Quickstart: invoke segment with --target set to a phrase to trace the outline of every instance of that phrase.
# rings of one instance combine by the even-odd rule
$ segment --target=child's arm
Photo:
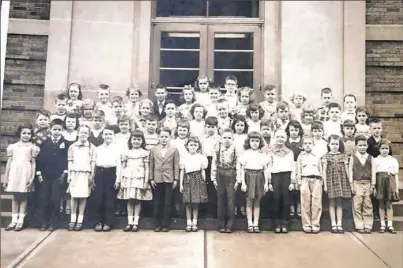
[[[148,155],[144,160],[145,170],[145,184],[147,184],[148,185],[150,173],[150,163]]]
[[[354,166],[353,160],[353,156],[350,157],[350,158],[347,174],[351,187],[353,184],[353,164]]]
[[[375,162],[373,157],[369,155],[368,157],[371,157],[371,191],[372,193],[375,189],[376,179],[376,169]]]
[[[183,186],[184,174],[185,172],[183,168],[181,168],[180,171],[180,192],[183,192]]]
[[[5,176],[2,183],[3,183],[3,187],[7,187],[6,186],[8,183],[9,178],[9,174],[11,162],[12,160],[11,161],[11,156],[9,157],[8,158],[5,171]]]
[[[173,163],[173,178],[174,182],[173,184],[173,188],[176,188],[179,178],[180,180],[180,175],[179,158],[179,153],[178,149],[175,149]]]
[[[95,175],[96,158],[96,153],[94,149],[92,149],[90,162],[91,166],[91,173],[89,183],[90,186],[95,187],[94,181]]]
[[[217,154],[215,151],[212,158],[211,166],[211,170],[210,177],[211,175],[211,180],[216,188],[217,188],[217,183],[216,179],[217,167],[216,163],[217,159]]]
[[[327,166],[327,162],[325,158],[325,155],[322,159],[322,174],[324,186],[324,191],[327,192],[327,181],[326,174]]]
[[[347,177],[348,179],[349,177],[350,170],[349,167],[349,161],[350,163],[349,158],[346,154],[345,163],[345,169]]]
[[[301,185],[302,182],[301,179],[302,168],[301,163],[301,156],[299,156],[296,163],[296,177],[298,185]]]
[[[154,176],[155,162],[154,155],[153,151],[150,151],[149,168],[149,177],[146,176],[145,178],[149,180],[151,186],[154,188],[156,185],[155,186]]]

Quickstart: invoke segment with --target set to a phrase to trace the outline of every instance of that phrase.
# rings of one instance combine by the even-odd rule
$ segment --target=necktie
[[[161,156],[164,157],[165,157],[166,150],[166,146],[162,146],[161,152]]]
[[[57,143],[57,139],[55,138],[52,139],[52,140],[55,145]]]

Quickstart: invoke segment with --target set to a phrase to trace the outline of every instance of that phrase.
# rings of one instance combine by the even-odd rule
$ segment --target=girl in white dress
[[[368,120],[370,115],[366,108],[367,107],[358,107],[355,113],[356,117],[355,119],[357,123],[356,124],[356,131],[355,136],[362,135],[364,135],[367,139],[371,136],[370,132],[370,128]]]
[[[64,130],[62,134],[63,134],[64,139],[71,142],[75,142],[77,139],[77,134],[78,136],[77,130],[79,126],[79,120],[76,114],[70,113],[68,114],[67,114],[64,120]]]
[[[196,98],[196,102],[204,106],[205,108],[210,103],[209,90],[210,85],[211,83],[208,77],[204,75],[200,75],[195,82],[195,88]]]
[[[86,205],[87,198],[89,197],[93,186],[95,171],[95,161],[96,157],[95,152],[95,146],[88,141],[90,133],[90,128],[85,125],[79,127],[78,132],[78,141],[74,143],[69,147],[68,154],[68,180],[69,186],[68,191],[71,196],[71,218],[68,227],[68,231],[81,231],[83,227],[83,221]]]
[[[75,113],[79,114],[82,108],[83,101],[82,100],[83,96],[81,88],[81,85],[77,83],[71,83],[69,86],[66,94],[68,98],[67,109],[68,113]]]
[[[192,106],[191,110],[191,114],[193,118],[194,119],[190,121],[190,136],[194,136],[200,138],[198,139],[203,139],[205,130],[205,118],[207,114],[207,112],[205,108],[201,104],[197,103]]]
[[[23,124],[18,127],[17,134],[21,140],[16,143],[9,145],[6,150],[8,159],[5,172],[5,177],[3,182],[3,186],[7,192],[13,193],[12,206],[12,220],[5,230],[7,231],[11,230],[20,231],[22,230],[26,213],[27,203],[27,193],[33,191],[32,186],[35,175],[36,163],[36,157],[39,152],[39,148],[32,143],[33,129],[32,125],[28,124]]]
[[[264,111],[259,105],[255,104],[251,104],[247,110],[248,124],[248,133],[253,132],[260,132],[261,123],[261,119],[264,115]]]
[[[190,86],[185,86],[182,92],[181,97],[181,98],[184,102],[183,104],[179,106],[177,111],[178,113],[178,117],[181,119],[192,120],[192,116],[190,113],[191,108],[195,102],[196,100],[196,95],[193,88]]]
[[[132,86],[126,89],[126,97],[127,95],[129,101],[124,105],[124,113],[131,118],[134,117],[138,117],[139,115],[139,99],[141,98],[142,94],[141,90],[136,86]]]

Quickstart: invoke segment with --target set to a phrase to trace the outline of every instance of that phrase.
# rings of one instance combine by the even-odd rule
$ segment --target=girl
[[[12,220],[5,230],[8,231],[13,230],[18,231],[22,231],[27,208],[27,193],[33,191],[33,181],[35,177],[36,162],[36,158],[39,152],[39,148],[32,143],[33,131],[33,126],[30,124],[23,124],[18,127],[17,134],[20,140],[17,142],[8,146],[6,151],[8,158],[5,173],[5,180],[3,183],[4,190],[13,194],[12,205]]]
[[[142,131],[145,131],[146,125],[146,117],[151,114],[153,113],[153,104],[149,99],[145,99],[139,102],[139,111],[138,116],[134,114],[133,113],[131,118],[133,123],[131,129],[138,129]]]
[[[197,103],[192,106],[192,107],[190,111],[193,118],[194,119],[190,121],[190,135],[193,136],[197,137],[201,140],[204,136],[204,132],[205,122],[204,120],[207,114],[206,110],[201,104]]]
[[[127,150],[121,154],[121,174],[117,180],[116,184],[116,188],[119,189],[117,197],[118,199],[127,200],[127,209],[128,225],[122,230],[126,232],[130,231],[137,232],[141,209],[141,200],[152,200],[152,195],[151,188],[148,182],[149,174],[149,153],[145,148],[146,145],[144,135],[142,131],[137,130],[132,132],[129,141]]]
[[[255,104],[251,104],[247,110],[246,113],[249,118],[248,123],[249,128],[248,129],[248,133],[253,132],[251,131],[260,132],[261,122],[261,120],[264,115],[264,111],[259,105]]]
[[[130,117],[135,116],[139,117],[139,99],[141,98],[142,94],[138,86],[132,86],[126,89],[126,95],[128,98],[129,102],[127,102],[124,106],[124,113]]]
[[[205,107],[207,111],[207,116],[212,116],[217,117],[218,115],[217,107],[217,103],[219,99],[220,91],[219,87],[213,87],[209,88],[209,102],[207,106],[205,106]]]
[[[351,188],[347,177],[348,169],[348,157],[344,152],[344,145],[340,137],[336,135],[330,135],[328,139],[328,152],[322,159],[323,173],[322,177],[324,182],[324,191],[328,194],[329,200],[329,211],[332,227],[332,233],[343,233],[344,231],[342,227],[342,218],[343,214],[342,201],[343,198],[351,198]],[[337,217],[337,225],[336,222],[336,215]]]
[[[290,107],[290,111],[291,119],[296,121],[301,122],[301,115],[303,111],[304,103],[305,103],[307,99],[305,95],[301,93],[297,93],[299,94],[294,94],[292,95],[290,100],[294,107]]]
[[[312,122],[313,124],[315,114],[316,112],[312,105],[307,105],[302,109],[301,118],[301,124],[304,134],[310,136],[311,134]]]
[[[253,89],[248,87],[244,87],[238,90],[238,100],[239,102],[236,108],[236,114],[246,116],[246,111],[248,110],[249,106],[252,102]]]
[[[301,124],[295,120],[291,120],[286,128],[287,140],[285,143],[286,147],[292,151],[294,155],[294,162],[296,162],[300,154],[303,150],[302,146],[303,142],[302,138],[304,134]],[[296,210],[298,216],[301,216],[300,195],[299,189],[295,189],[291,193],[291,197],[290,216],[294,218]]]
[[[180,159],[180,190],[183,194],[183,201],[186,205],[186,215],[187,221],[186,232],[192,231],[197,232],[198,230],[197,224],[198,212],[198,205],[207,202],[206,176],[205,171],[208,165],[207,157],[202,155],[200,152],[201,148],[200,140],[196,137],[190,137],[186,143],[186,147],[189,153],[185,159]]]
[[[381,224],[380,233],[384,233],[386,229],[385,218],[387,215],[387,230],[391,233],[395,234],[396,232],[393,226],[393,208],[391,204],[393,202],[399,202],[399,180],[398,176],[399,170],[399,164],[397,160],[393,157],[389,155],[390,147],[391,143],[386,139],[382,139],[380,143],[380,155],[374,159],[375,168],[376,172],[376,197],[379,201],[379,212]]]
[[[89,99],[85,99],[83,102],[81,111],[82,117],[79,118],[79,124],[81,125],[85,124],[87,125],[91,125],[92,123],[92,118],[95,107],[95,104],[93,100]]]
[[[87,198],[90,196],[91,189],[93,186],[95,171],[95,146],[91,144],[88,140],[90,133],[90,128],[84,125],[79,127],[78,132],[78,141],[74,143],[69,147],[68,154],[68,179],[69,187],[68,191],[71,196],[71,219],[67,229],[70,231],[74,230],[81,231],[83,227],[83,221],[86,205]],[[77,207],[78,209],[78,218],[77,215]]]
[[[184,119],[191,120],[192,118],[190,111],[192,107],[196,100],[196,96],[194,90],[190,85],[186,85],[183,90],[181,95],[181,99],[185,102],[184,103],[178,107],[178,110],[179,118]]]
[[[205,108],[210,102],[209,91],[210,83],[211,83],[208,77],[204,75],[200,75],[195,82],[196,102],[204,106]]]
[[[348,156],[351,156],[355,154],[356,147],[355,143],[355,139],[354,135],[356,131],[355,125],[353,120],[347,119],[346,119],[343,124],[342,130],[343,138],[342,140],[344,144],[345,152]]]
[[[82,94],[81,85],[77,83],[71,83],[68,88],[67,93],[68,100],[67,107],[67,112],[70,113],[78,113],[81,111],[83,94],[82,96]]]
[[[65,140],[72,142],[75,142],[77,139],[77,130],[79,126],[79,121],[77,115],[70,113],[68,114],[67,114],[64,120],[64,130],[62,134]]]
[[[257,132],[250,132],[244,144],[245,151],[241,156],[239,163],[239,167],[242,184],[241,191],[246,192],[247,220],[248,224],[247,233],[259,233],[260,231],[259,227],[260,209],[260,198],[269,190],[270,173],[268,168],[269,160],[266,154],[259,150],[265,145],[262,136]]]
[[[368,119],[370,115],[366,108],[367,107],[358,107],[356,110],[356,136],[360,135],[364,135],[367,139],[371,136],[370,132],[370,128],[369,124]]]

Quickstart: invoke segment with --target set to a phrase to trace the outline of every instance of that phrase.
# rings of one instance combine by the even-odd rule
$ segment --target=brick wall
[[[366,24],[403,24],[403,1],[399,0],[366,0]]]
[[[11,0],[10,3],[10,12],[9,17],[11,18],[28,19],[49,20],[51,0]]]

